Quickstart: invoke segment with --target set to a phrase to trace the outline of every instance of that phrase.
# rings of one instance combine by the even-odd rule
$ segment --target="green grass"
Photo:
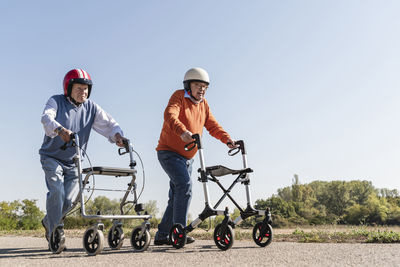
[[[363,227],[359,227],[344,231],[330,231],[318,230],[306,231],[299,229],[294,230],[289,237],[294,238],[297,242],[310,243],[314,242],[319,243],[361,243],[400,243],[400,233],[397,228],[397,231],[384,229],[386,230]]]
[[[306,232],[305,231],[296,229],[292,234],[293,238],[297,239],[297,242],[308,243],[345,243],[364,242],[365,238],[364,234],[359,233],[355,231],[347,232],[329,232],[320,230],[316,231]]]
[[[366,242],[369,243],[400,243],[400,234],[399,232],[395,232],[391,230],[392,231],[378,231],[370,233],[367,238]]]

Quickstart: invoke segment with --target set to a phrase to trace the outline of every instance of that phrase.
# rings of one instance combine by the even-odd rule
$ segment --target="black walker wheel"
[[[108,235],[108,243],[111,248],[117,250],[121,248],[123,244],[124,239],[124,235],[123,230],[121,226],[114,226],[109,230]]]
[[[185,246],[186,242],[186,232],[184,228],[181,224],[175,224],[171,229],[169,235],[169,240],[173,247],[179,249]]]
[[[272,242],[273,236],[273,232],[272,228],[270,224],[265,224],[262,222],[260,222],[256,224],[253,229],[253,234],[252,234],[254,242],[259,246],[262,247],[264,247],[268,245]]]
[[[225,251],[232,247],[232,246],[234,242],[234,231],[230,225],[226,225],[225,230],[224,232],[222,223],[221,223],[216,226],[216,227],[214,231],[214,239],[216,246],[220,249]]]
[[[63,229],[59,227],[57,227],[53,232],[51,235],[49,243],[49,247],[51,251],[55,254],[59,254],[60,253],[64,250],[65,246],[64,244],[65,242],[65,237]]]
[[[104,237],[103,232],[99,229],[98,228],[96,232],[94,227],[90,227],[92,228],[87,229],[84,235],[83,240],[83,246],[85,250],[89,256],[94,256],[98,254],[103,250],[104,242]]]
[[[136,227],[132,232],[131,239],[130,239],[132,247],[136,250],[140,252],[147,250],[150,244],[151,238],[150,232],[146,229],[141,238],[140,239],[140,235],[142,232],[142,227],[140,226],[138,227]]]

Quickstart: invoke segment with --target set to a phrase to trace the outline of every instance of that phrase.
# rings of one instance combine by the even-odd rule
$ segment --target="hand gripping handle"
[[[243,153],[241,154],[246,154],[246,152],[244,142],[243,140],[237,140],[239,141],[235,141],[235,145],[238,147],[234,148],[233,148],[228,151],[228,155],[230,156],[234,156],[235,155],[241,151]]]
[[[70,136],[70,141],[65,142],[60,148],[62,150],[66,150],[68,146],[69,143],[75,139],[75,133],[71,133]]]
[[[186,151],[190,151],[196,147],[197,145],[198,149],[202,149],[201,139],[199,134],[194,134],[193,133],[192,138],[195,140],[185,145],[184,148]]]
[[[123,149],[122,147],[118,149],[118,151],[119,155],[123,155],[127,153],[129,153],[130,149],[130,140],[128,139],[123,139],[123,143],[124,145]],[[122,150],[126,149],[125,150],[125,151]]]

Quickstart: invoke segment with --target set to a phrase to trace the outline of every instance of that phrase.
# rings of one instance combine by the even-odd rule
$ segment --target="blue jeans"
[[[46,207],[47,213],[44,219],[44,223],[49,231],[49,239],[52,232],[57,226],[63,225],[62,218],[72,208],[72,204],[79,192],[79,187],[78,172],[75,164],[65,164],[51,157],[41,156],[41,160],[42,168],[45,173],[45,179],[48,190],[46,202]]]
[[[158,151],[157,153],[160,164],[169,177],[170,181],[169,197],[168,204],[160,224],[159,223],[155,239],[164,239],[169,235],[169,231],[175,223],[179,223],[186,227],[188,210],[192,194],[192,182],[190,177],[192,170],[193,159],[188,159],[172,151]]]

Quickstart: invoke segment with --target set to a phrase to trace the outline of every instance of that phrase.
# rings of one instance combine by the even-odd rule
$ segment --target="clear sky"
[[[44,133],[40,120],[44,105],[50,96],[62,93],[62,80],[66,72],[73,68],[82,68],[89,72],[94,82],[91,98],[116,119],[145,162],[146,186],[141,201],[156,200],[161,213],[166,206],[169,180],[159,165],[155,151],[163,120],[163,112],[173,90],[181,89],[184,73],[191,67],[202,67],[209,72],[211,83],[206,97],[216,118],[233,138],[246,140],[249,166],[254,169],[251,185],[253,201],[268,198],[280,188],[291,185],[294,174],[298,174],[301,182],[361,179],[371,181],[376,188],[400,189],[400,128],[399,124],[400,106],[400,1],[372,0],[234,1],[12,1],[0,1],[0,63],[2,129],[0,135],[2,140],[0,201],[35,199],[44,211],[46,188],[38,154]],[[128,158],[118,156],[116,147],[94,131],[87,149],[93,165],[128,167]],[[205,133],[203,138],[206,165],[222,164],[232,168],[241,168],[241,157],[228,158],[226,146]],[[194,191],[190,212],[193,218],[203,209],[204,201],[201,184],[196,180],[199,161],[196,155],[193,174]],[[97,176],[96,184],[105,188],[127,184],[114,178]],[[211,200],[215,200],[220,194],[215,184],[209,184]],[[240,202],[245,198],[243,187],[239,186],[233,194]],[[230,182],[233,178],[227,175],[222,181]],[[112,193],[109,198],[119,198]]]

